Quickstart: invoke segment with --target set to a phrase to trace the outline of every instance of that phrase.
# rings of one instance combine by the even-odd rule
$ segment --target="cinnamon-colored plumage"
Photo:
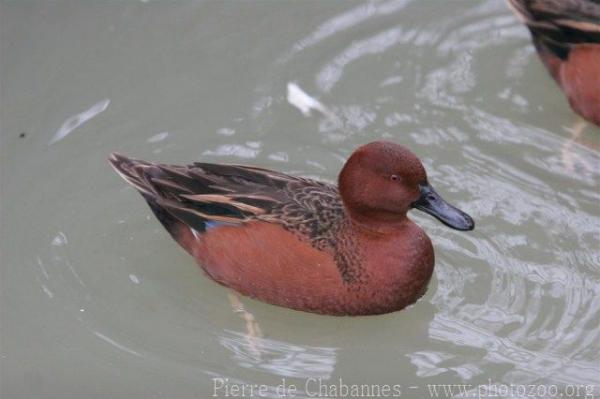
[[[564,92],[573,110],[592,123],[600,126],[600,3],[596,0],[509,0],[509,4],[529,29],[538,54],[552,76]]]
[[[199,163],[186,166],[163,165],[134,160],[115,154],[109,159],[117,172],[143,195],[157,217],[177,242],[194,257],[212,279],[241,293],[273,304],[311,312],[338,315],[379,314],[401,309],[417,300],[424,292],[433,270],[434,260],[432,244],[426,234],[405,215],[410,208],[417,208],[433,215],[449,226],[461,230],[471,230],[473,226],[472,218],[443,201],[429,184],[422,163],[406,148],[390,142],[374,142],[361,147],[350,157],[339,176],[340,192],[335,186],[256,167]]]

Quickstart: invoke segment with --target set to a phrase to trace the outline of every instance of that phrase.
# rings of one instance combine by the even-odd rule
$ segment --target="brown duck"
[[[210,278],[241,293],[269,303],[305,311],[336,315],[362,315],[392,312],[412,304],[424,293],[433,271],[434,255],[432,244],[425,232],[406,216],[412,207],[429,213],[448,226],[460,230],[472,230],[475,224],[468,215],[446,203],[429,184],[425,170],[419,159],[405,147],[389,142],[373,142],[357,149],[350,157],[339,174],[338,187],[324,183],[251,166],[196,163],[186,166],[166,165],[134,160],[115,154],[109,160],[118,173],[141,193],[158,219],[178,243],[195,258]]]

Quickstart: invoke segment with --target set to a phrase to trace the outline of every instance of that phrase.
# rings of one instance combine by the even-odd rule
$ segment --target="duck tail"
[[[132,159],[117,153],[112,153],[108,160],[111,165],[120,176],[138,190],[145,200],[156,217],[173,238],[178,242],[189,252],[192,250],[186,244],[187,240],[182,237],[184,234],[189,235],[190,228],[174,216],[165,208],[163,195],[158,191],[156,186],[152,182],[152,178],[160,178],[160,168],[153,164],[145,161]]]
[[[141,194],[153,197],[157,195],[156,191],[151,183],[146,169],[152,167],[151,163],[144,161],[131,159],[118,153],[112,153],[108,160],[110,164],[121,177],[138,190]]]

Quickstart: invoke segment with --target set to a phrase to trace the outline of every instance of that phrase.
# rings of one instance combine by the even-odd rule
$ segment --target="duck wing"
[[[336,187],[328,184],[309,179],[291,176],[286,174],[258,167],[226,164],[196,163],[185,166],[159,164],[138,160],[134,160],[118,154],[112,154],[110,162],[117,172],[143,195],[161,222],[169,229],[164,219],[170,216],[200,232],[216,225],[225,224],[235,225],[252,220],[260,220],[279,224],[297,234],[306,236],[310,241],[317,242],[329,239],[328,231],[337,225],[343,213],[343,206]]]

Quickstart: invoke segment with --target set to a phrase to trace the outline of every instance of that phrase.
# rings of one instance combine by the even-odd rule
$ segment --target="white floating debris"
[[[210,156],[214,155],[219,156],[236,156],[242,158],[255,158],[260,152],[260,148],[251,148],[247,146],[236,144],[226,144],[218,147],[214,150],[206,150],[201,154],[205,156]]]
[[[133,274],[129,274],[129,279],[135,284],[140,284],[140,281],[137,276]]]
[[[54,238],[51,243],[51,245],[56,246],[63,246],[68,243],[67,237],[66,236],[63,232],[59,232]]]
[[[268,158],[275,161],[286,162],[288,162],[289,158],[288,154],[284,152],[276,152],[268,155]]]
[[[41,286],[43,290],[47,295],[51,300],[54,296],[54,294],[48,288],[48,287],[42,284]]]
[[[169,132],[162,132],[153,136],[148,139],[147,140],[148,143],[156,143],[164,140],[169,136]]]
[[[236,131],[234,129],[225,127],[217,130],[217,134],[223,135],[226,136],[230,136],[234,135]]]
[[[84,123],[106,110],[110,103],[110,99],[105,99],[97,103],[92,106],[87,110],[71,117],[67,119],[55,134],[50,141],[49,145],[55,144],[57,142],[63,139],[75,129]]]
[[[49,274],[44,265],[40,257],[37,257],[37,264],[39,265],[40,269],[42,272],[46,280],[50,279],[49,278]]]
[[[384,87],[397,84],[402,82],[403,81],[403,77],[401,76],[393,76],[384,80],[380,85],[380,87]]]
[[[113,339],[99,332],[95,331],[92,332],[99,338],[106,342],[123,351],[131,354],[136,356],[143,357],[141,354],[130,348],[124,345],[119,343]]]
[[[305,116],[310,116],[312,110],[318,111],[324,115],[330,117],[335,117],[323,104],[316,99],[312,97],[305,92],[295,83],[289,82],[287,85],[287,101],[292,105],[299,109],[303,114]]]

